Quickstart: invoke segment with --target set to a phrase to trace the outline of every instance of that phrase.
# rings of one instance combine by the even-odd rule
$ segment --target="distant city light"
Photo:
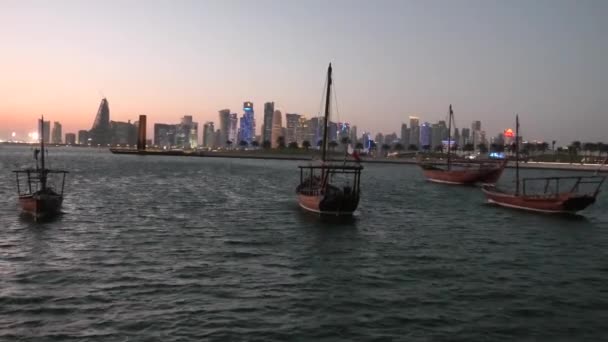
[[[11,136],[14,138],[15,136],[16,138],[16,132],[12,132]]]

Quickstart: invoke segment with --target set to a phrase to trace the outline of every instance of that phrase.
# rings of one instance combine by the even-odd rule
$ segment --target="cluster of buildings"
[[[203,129],[202,148],[228,148],[238,146],[244,147],[249,146],[267,146],[274,148],[295,143],[299,146],[307,143],[311,146],[317,146],[322,139],[323,118],[317,117],[309,119],[302,115],[294,113],[287,113],[283,116],[282,112],[275,108],[274,102],[268,102],[264,104],[263,120],[261,126],[260,135],[256,135],[256,123],[253,102],[243,102],[243,115],[239,118],[237,113],[231,113],[230,109],[219,110],[219,124],[216,129],[215,123],[210,121],[204,124]],[[351,128],[350,123],[337,123],[329,121],[328,140],[339,142],[346,136],[351,141],[356,140],[356,126]],[[155,138],[155,146],[159,144]]]
[[[308,118],[304,115],[293,113],[284,114],[275,107],[275,102],[265,102],[260,134],[256,135],[256,120],[253,102],[243,102],[243,112],[240,116],[229,109],[223,109],[218,112],[218,125],[211,121],[205,122],[202,128],[202,140],[199,144],[199,126],[190,115],[183,116],[178,124],[154,123],[153,139],[147,141],[148,145],[163,149],[191,149],[204,148],[208,149],[258,146],[275,148],[291,145],[318,147],[323,139],[322,130],[324,117]],[[420,150],[433,150],[444,147],[449,143],[460,146],[471,145],[476,149],[481,145],[492,143],[506,145],[513,141],[513,130],[506,130],[488,141],[479,121],[473,121],[470,128],[453,128],[452,139],[448,142],[448,126],[444,120],[435,123],[421,122],[419,117],[409,116],[409,123],[402,123],[400,137],[396,133],[386,134],[378,133],[373,137],[368,131],[358,136],[357,127],[345,122],[328,122],[328,142],[342,143],[347,141],[354,146],[357,144],[365,150],[371,150],[375,147],[401,145],[403,149]],[[62,125],[55,121],[51,130],[50,121],[44,121],[43,126],[45,142],[99,146],[136,146],[139,123],[111,121],[108,101],[104,97],[100,104],[92,128],[88,130],[80,130],[77,135],[68,132],[62,142]]]

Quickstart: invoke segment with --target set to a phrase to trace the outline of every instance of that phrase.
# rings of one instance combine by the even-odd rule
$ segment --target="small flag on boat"
[[[357,150],[354,150],[352,154],[353,158],[358,162],[360,162],[361,161],[360,156]]]

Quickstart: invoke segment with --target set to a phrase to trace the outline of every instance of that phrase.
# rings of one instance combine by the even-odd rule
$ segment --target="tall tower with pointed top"
[[[103,98],[99,106],[97,114],[94,122],[89,134],[91,140],[91,144],[96,145],[104,145],[109,144],[111,140],[110,117],[109,105],[107,99]]]

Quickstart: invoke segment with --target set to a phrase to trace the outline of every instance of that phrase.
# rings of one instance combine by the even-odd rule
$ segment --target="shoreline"
[[[258,159],[275,160],[308,161],[312,160],[316,154],[286,154],[257,152],[207,152],[199,151],[195,152],[175,151],[142,151],[122,149],[111,149],[112,154],[151,156],[172,156],[208,158]],[[539,169],[550,170],[573,171],[586,171],[595,172],[600,165],[598,164],[576,164],[552,162],[534,162],[530,161],[520,163],[520,168],[525,169]],[[418,161],[411,159],[368,158],[361,157],[361,164],[395,164],[416,165]],[[608,165],[604,165],[599,171],[601,173],[608,173]],[[506,168],[515,168],[515,162],[509,161]],[[331,158],[330,161],[342,161],[345,159],[339,158]]]

